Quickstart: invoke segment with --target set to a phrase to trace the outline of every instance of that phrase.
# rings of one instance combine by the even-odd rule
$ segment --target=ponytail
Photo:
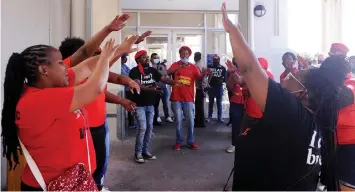
[[[7,65],[5,74],[4,89],[4,100],[3,104],[1,124],[2,128],[2,132],[3,142],[2,140],[3,148],[3,154],[8,159],[9,163],[10,170],[16,168],[17,164],[19,164],[18,153],[19,147],[18,132],[18,128],[15,123],[16,113],[16,107],[24,88],[25,74],[25,59],[21,54],[17,53],[13,53],[10,58]],[[13,162],[16,164],[13,166]]]

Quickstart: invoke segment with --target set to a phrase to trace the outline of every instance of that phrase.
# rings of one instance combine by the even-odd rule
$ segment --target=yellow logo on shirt
[[[177,79],[178,83],[182,85],[190,86],[191,84],[191,78],[190,77],[182,76],[178,76]]]

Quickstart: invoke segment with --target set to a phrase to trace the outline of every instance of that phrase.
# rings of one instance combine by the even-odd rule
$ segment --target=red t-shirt
[[[172,86],[172,90],[171,94],[170,101],[194,102],[194,96],[195,80],[201,76],[199,69],[194,65],[190,63],[187,67],[183,68],[180,69],[173,74],[174,78],[174,80],[179,82],[183,85],[179,86]],[[178,67],[182,64],[184,64],[180,61],[173,63],[169,69],[170,70],[174,69]]]
[[[287,74],[285,70],[280,76],[280,83],[285,79],[288,74],[288,72]],[[299,70],[296,68],[291,69],[294,70],[291,72],[295,73]]]
[[[92,128],[102,126],[105,122],[106,111],[105,92],[103,92],[92,102],[84,107],[86,109],[87,113],[89,126]],[[70,68],[71,58],[71,56],[62,61],[67,65],[68,68]],[[86,79],[79,84],[81,84],[87,81],[87,79]],[[106,85],[105,91],[107,90],[107,86]],[[73,83],[69,85],[74,85],[74,83]]]
[[[243,104],[243,100],[242,89],[240,85],[236,83],[233,85],[232,94],[233,94],[230,99],[229,99],[231,103],[242,104]],[[230,76],[228,81],[231,81],[231,78],[233,77]]]
[[[248,97],[246,97],[246,101],[244,102],[246,113],[249,116],[255,118],[261,118],[263,113],[259,106],[255,103],[254,99],[250,96]],[[266,75],[267,74],[269,78],[273,79],[275,77],[268,71],[266,71]],[[247,87],[242,88],[245,89],[242,91],[249,92]]]
[[[69,112],[74,92],[74,87],[53,88],[39,89],[27,86],[22,96],[17,105],[16,112],[17,113],[16,122],[19,128],[19,137],[34,160],[38,167],[47,185],[68,169],[78,163],[84,163],[88,168],[88,160],[85,135],[85,117],[79,113],[79,110],[75,112]],[[40,187],[27,164],[22,172],[22,181],[27,185],[34,187]],[[96,168],[96,156],[90,132],[88,129],[87,132],[90,155],[91,169],[93,172]],[[68,73],[74,73],[70,69]]]
[[[339,110],[337,126],[337,135],[338,143],[341,144],[355,144],[355,103]],[[346,79],[345,82],[345,86],[351,90],[354,96],[355,94],[355,77],[350,74],[352,73],[348,74]]]

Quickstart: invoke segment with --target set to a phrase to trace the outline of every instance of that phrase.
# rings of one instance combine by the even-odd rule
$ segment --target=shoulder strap
[[[20,138],[18,138],[24,155],[28,165],[30,169],[36,180],[44,191],[46,191],[46,185],[42,175],[34,160],[33,160],[31,156],[27,150],[22,142],[21,142]]]

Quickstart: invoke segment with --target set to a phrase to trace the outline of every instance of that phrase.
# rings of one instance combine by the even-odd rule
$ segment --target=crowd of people
[[[212,66],[206,66],[201,62],[202,54],[198,52],[194,53],[194,63],[189,62],[192,52],[189,47],[183,46],[179,49],[180,59],[168,67],[166,61],[160,61],[159,55],[154,53],[149,56],[146,50],[136,50],[131,47],[141,42],[153,32],[148,31],[139,36],[128,37],[120,45],[116,45],[113,39],[108,40],[101,50],[100,45],[111,32],[121,30],[131,15],[127,14],[120,15],[87,41],[77,38],[67,37],[58,49],[47,45],[38,45],[30,46],[20,53],[13,53],[9,59],[5,74],[4,89],[4,100],[2,114],[2,134],[4,154],[9,161],[9,167],[14,169],[19,162],[18,150],[29,151],[25,155],[27,162],[33,162],[25,166],[21,180],[21,189],[27,191],[51,189],[59,181],[68,180],[67,172],[77,168],[80,163],[91,174],[85,179],[94,181],[96,190],[104,190],[104,180],[107,168],[109,155],[109,133],[106,118],[106,102],[122,105],[129,113],[129,125],[137,127],[136,142],[134,152],[135,162],[144,163],[146,159],[153,160],[157,158],[149,149],[153,126],[161,124],[162,120],[159,116],[159,104],[162,99],[165,119],[169,123],[176,122],[176,140],[173,149],[178,151],[184,143],[184,137],[182,133],[183,117],[187,123],[187,147],[197,151],[199,148],[194,139],[194,127],[203,127],[212,120],[214,98],[217,102],[217,121],[223,124],[222,113],[223,84],[227,85],[230,104],[230,123],[232,127],[232,140],[227,152],[235,152],[234,165],[233,190],[316,190],[319,185],[324,185],[327,190],[355,190],[355,122],[353,118],[355,114],[355,78],[351,72],[355,69],[355,57],[346,57],[349,50],[344,44],[336,43],[332,44],[327,58],[322,58],[317,67],[313,66],[303,58],[287,51],[282,57],[282,64],[286,70],[280,75],[280,83],[275,82],[267,60],[261,57],[257,58],[246,42],[238,26],[233,25],[228,18],[225,4],[222,4],[223,28],[228,32],[234,58],[222,66],[218,55],[214,56]],[[107,91],[107,83],[125,85],[126,98],[122,98]],[[131,69],[126,66],[127,55],[134,52],[137,66]],[[108,69],[121,58],[122,74],[115,74]],[[172,86],[170,98],[174,121],[169,113],[168,98],[169,92],[167,85]],[[208,95],[209,99],[208,116],[204,116],[204,98]],[[83,182],[84,187],[91,182]],[[296,68],[297,61],[301,68]],[[133,116],[137,122],[135,126]]]

